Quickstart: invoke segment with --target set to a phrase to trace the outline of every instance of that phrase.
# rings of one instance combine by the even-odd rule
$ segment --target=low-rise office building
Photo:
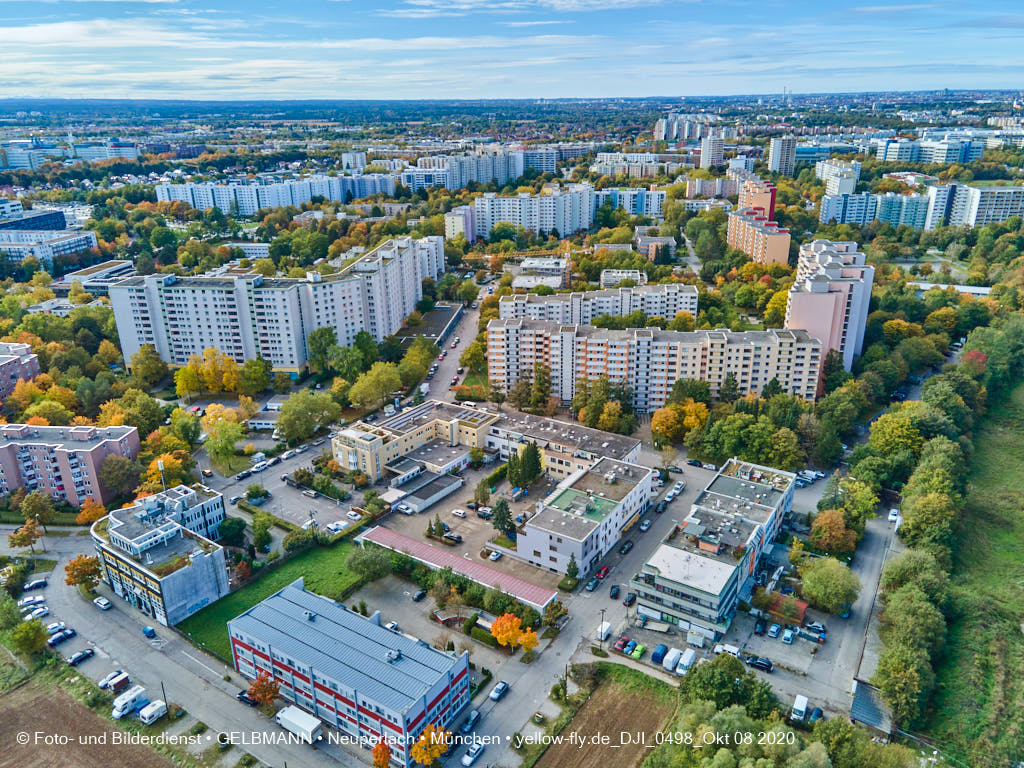
[[[538,503],[518,534],[514,556],[536,566],[554,572],[565,573],[571,561],[575,560],[581,574],[588,574],[606,554],[617,545],[623,533],[636,523],[649,506],[654,492],[656,470],[607,458],[602,458],[589,467],[575,472],[560,483],[545,500]]]
[[[604,269],[600,272],[599,283],[601,289],[606,289],[618,287],[623,281],[631,281],[637,286],[642,286],[647,284],[648,280],[646,273],[640,270]],[[623,250],[630,250],[628,247]]]
[[[717,640],[727,631],[740,599],[749,599],[758,562],[774,543],[784,517],[791,509],[795,483],[794,474],[734,459],[727,462],[694,501],[686,519],[669,533],[630,581],[629,588],[637,593],[637,614],[677,626],[682,631],[695,631],[711,640]]]
[[[84,291],[97,296],[108,295],[110,286],[135,275],[136,271],[133,262],[129,260],[109,260],[67,273],[49,286],[59,297],[68,295],[75,282],[79,283]]]
[[[391,748],[391,763],[405,767],[412,765],[411,748],[428,723],[447,730],[470,701],[468,656],[435,650],[427,642],[382,626],[379,612],[367,618],[330,599],[307,591],[301,578],[227,623],[235,669],[250,682],[263,672],[271,676],[279,683],[281,696],[352,738],[371,745],[383,739]]]
[[[730,372],[736,380],[741,393],[759,393],[774,378],[785,392],[811,400],[816,396],[821,360],[821,342],[801,330],[777,330],[738,332],[723,330],[687,332],[664,331],[657,328],[614,330],[525,319],[498,319],[489,322],[487,340],[489,385],[506,393],[521,378],[531,379],[536,364],[543,364],[551,373],[551,394],[566,404],[574,398],[576,381],[607,376],[611,382],[625,384],[633,397],[636,411],[648,412],[664,406],[676,379],[687,378],[708,381],[714,397]]]
[[[19,488],[39,492],[77,508],[90,498],[105,504],[114,497],[114,493],[100,482],[99,473],[105,460],[112,455],[136,458],[140,445],[137,428],[129,426],[114,426],[101,428],[90,426],[39,426],[24,424],[0,424],[0,495],[6,495]]]
[[[529,257],[522,260],[520,267],[520,274],[547,277],[557,277],[560,282],[560,287],[570,287],[572,272],[572,262],[570,258],[546,257]]]
[[[116,595],[165,626],[172,626],[230,592],[224,549],[215,542],[225,515],[223,495],[199,484],[191,487],[180,485],[156,494],[138,499],[130,506],[114,510],[91,526],[91,535],[103,568],[103,577]]]
[[[670,320],[680,312],[686,311],[696,319],[698,304],[698,288],[692,285],[672,283],[543,296],[532,294],[516,294],[502,297],[499,303],[499,317],[503,319],[510,318],[526,318],[550,322],[589,325],[602,314],[621,317],[639,311],[650,317],[663,317]]]

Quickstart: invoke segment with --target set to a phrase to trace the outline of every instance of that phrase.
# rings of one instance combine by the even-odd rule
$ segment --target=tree
[[[520,376],[512,385],[507,394],[507,399],[517,410],[523,410],[530,406],[531,398],[531,382],[526,376]]]
[[[334,400],[329,392],[315,393],[308,389],[301,389],[293,394],[283,403],[277,423],[277,429],[290,443],[307,439],[323,427],[337,419],[341,413],[341,408]]]
[[[98,557],[82,555],[78,555],[65,565],[65,583],[70,586],[83,586],[87,591],[91,591],[102,576],[102,566]]]
[[[280,685],[270,673],[264,671],[260,671],[255,680],[251,683],[248,693],[258,704],[265,706],[272,705],[280,693]]]
[[[535,441],[531,441],[525,447],[521,456],[520,463],[520,484],[524,486],[528,486],[535,482],[540,476],[542,471],[541,455],[539,448]]]
[[[728,372],[719,389],[718,398],[720,402],[731,403],[738,399],[739,395],[739,386],[736,378],[732,372]]]
[[[411,747],[409,753],[411,758],[425,766],[431,766],[447,749],[450,738],[450,733],[432,723],[428,723],[419,737]]]
[[[144,385],[144,389],[151,390],[170,375],[169,367],[159,356],[153,344],[143,344],[135,354],[130,357],[129,368],[134,378]]]
[[[692,702],[703,700],[713,702],[719,710],[738,704],[743,706],[750,717],[759,718],[767,717],[778,705],[769,685],[763,682],[745,669],[742,661],[727,653],[722,653],[708,663],[698,665],[689,671],[679,686],[685,700]]]
[[[567,565],[567,570],[566,574],[569,579],[574,580],[578,578],[579,574],[579,567],[577,562],[573,553],[570,554],[570,559]]]
[[[387,360],[383,353],[378,350],[378,346],[369,332],[364,330],[358,332],[354,338],[352,346],[359,352],[364,365],[367,366],[379,358]],[[389,339],[393,339],[393,337],[389,337],[385,341],[386,345]],[[402,348],[399,343],[399,350]]]
[[[235,444],[244,436],[244,430],[241,424],[234,420],[225,416],[207,424],[207,431],[208,437],[205,444],[205,448],[211,459],[224,466],[235,453]]]
[[[486,351],[483,344],[478,341],[474,341],[469,344],[460,357],[459,364],[471,371],[477,373],[483,373],[486,369],[487,364],[486,357]]]
[[[180,408],[176,408],[170,415],[170,431],[187,444],[191,448],[196,445],[201,434],[201,426],[199,418]]]
[[[838,350],[830,349],[827,353],[822,364],[821,374],[825,393],[831,393],[853,378],[851,374],[845,369],[844,362],[841,354]]]
[[[388,768],[391,756],[391,749],[385,740],[379,740],[373,747],[371,751],[373,768]]]
[[[534,409],[540,409],[546,404],[551,393],[551,374],[549,366],[539,363],[535,363],[530,391],[529,405]]]
[[[398,366],[392,363],[376,362],[368,371],[359,376],[349,391],[349,397],[352,402],[363,406],[382,406],[387,399],[402,386],[401,378],[398,370]]]
[[[98,475],[98,479],[101,485],[111,490],[118,496],[127,496],[133,493],[139,482],[142,470],[137,460],[116,454],[110,454],[103,460]]]
[[[617,400],[610,400],[605,403],[597,422],[596,427],[601,430],[612,432],[619,431],[623,414],[622,403]]]
[[[856,533],[846,527],[845,517],[841,509],[831,509],[820,512],[813,521],[809,540],[818,548],[832,554],[842,554],[853,552],[856,546]]]
[[[333,326],[324,326],[314,330],[307,336],[308,358],[309,369],[315,374],[321,374],[326,372],[329,352],[337,343],[336,332]]]
[[[221,523],[218,530],[219,539],[222,544],[229,546],[240,547],[244,546],[244,534],[246,526],[246,522],[241,518],[227,516]]]
[[[355,347],[345,347],[336,345],[329,350],[327,359],[329,368],[342,378],[349,382],[354,382],[367,366],[367,361],[364,361],[361,352]]]
[[[503,534],[508,534],[513,528],[512,519],[509,505],[506,499],[502,498],[495,504],[493,511],[492,524],[494,529]]]
[[[524,653],[530,653],[537,645],[539,640],[535,631],[531,629],[525,629],[519,634],[518,643]]]
[[[876,672],[871,682],[881,690],[883,697],[892,708],[897,721],[904,727],[912,726],[920,716],[934,682],[934,676],[925,652],[917,648],[898,644],[885,646],[880,655]]]
[[[651,419],[652,436],[656,443],[668,445],[677,442],[683,435],[683,425],[679,407],[668,406],[656,410]]]
[[[518,644],[521,630],[521,621],[519,617],[511,613],[506,613],[493,620],[491,627],[491,633],[499,645],[511,648]]]
[[[364,545],[355,549],[348,557],[346,561],[346,568],[358,575],[363,583],[368,583],[382,578],[391,572],[392,566],[390,552],[380,547]]]
[[[41,653],[45,648],[48,635],[44,626],[37,618],[22,622],[12,630],[10,636],[12,645],[15,651],[25,656],[31,656]]]
[[[772,437],[772,446],[768,456],[770,465],[787,471],[791,471],[804,464],[806,456],[801,448],[797,434],[788,428],[784,427],[777,430]]]
[[[269,362],[261,358],[244,360],[239,373],[238,392],[251,397],[258,393],[265,391],[271,385],[272,368]]]
[[[474,499],[477,504],[483,506],[487,505],[490,499],[490,491],[486,477],[480,481],[477,485],[474,492]]]
[[[39,529],[39,525],[34,518],[26,521],[26,523],[8,535],[8,545],[12,548],[20,548],[29,547],[30,551],[34,552],[34,544],[41,538],[42,533]]]
[[[56,513],[52,498],[47,495],[37,491],[33,491],[25,496],[21,503],[20,508],[21,514],[28,520],[35,520],[45,528],[46,524],[52,520]]]
[[[902,509],[902,522],[899,529],[899,535],[910,547],[925,547],[936,544],[945,545],[952,539],[957,509],[951,497],[944,493],[933,492],[907,497]]]
[[[917,587],[936,605],[942,605],[946,597],[947,583],[947,576],[931,553],[923,550],[907,549],[886,563],[881,575],[881,589],[884,596],[893,593],[905,586],[911,585]]]
[[[883,638],[888,645],[900,644],[923,650],[931,657],[935,657],[943,648],[946,632],[946,622],[942,613],[921,589],[914,585],[907,585],[892,593],[885,596],[885,608],[881,617],[884,624],[882,634]]]
[[[850,569],[834,558],[830,557],[816,560],[805,566],[801,574],[803,580],[802,589],[802,596],[817,606],[831,613],[839,613],[844,606],[852,605],[858,596],[861,586],[859,579]]]
[[[270,529],[273,524],[273,518],[268,513],[258,512],[253,515],[252,521],[250,526],[253,534],[253,547],[262,551],[271,543]]]
[[[916,457],[919,453],[924,441],[922,435],[912,424],[908,416],[900,412],[883,413],[872,425],[870,431],[869,444],[880,456],[894,456],[904,452],[910,452]]]
[[[189,363],[175,371],[174,376],[176,394],[180,397],[191,399],[193,395],[197,394],[203,390],[203,382],[199,368]]]
[[[139,389],[128,388],[120,398],[109,401],[102,406],[97,420],[97,426],[129,425],[137,427],[140,436],[149,434],[161,426],[166,417],[163,407],[149,394]]]
[[[22,616],[20,611],[14,598],[5,591],[0,591],[0,629],[10,629],[22,622]],[[21,591],[20,584],[17,591]]]
[[[543,613],[542,622],[545,626],[552,627],[558,624],[568,613],[568,611],[564,604],[556,600],[548,603]]]

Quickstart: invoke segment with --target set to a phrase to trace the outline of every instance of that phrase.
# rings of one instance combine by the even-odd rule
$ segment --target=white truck
[[[275,718],[277,724],[307,743],[312,744],[322,739],[322,722],[314,716],[295,706],[288,706],[278,712]]]
[[[807,697],[803,695],[797,695],[795,698],[794,704],[791,711],[790,720],[794,723],[802,723],[807,715],[808,703]]]
[[[142,685],[135,685],[114,700],[111,715],[113,719],[120,719],[131,713],[144,707],[149,702],[146,690]]]
[[[605,621],[598,626],[595,635],[595,639],[602,641],[606,641],[609,637],[611,633],[611,626],[609,622]]]
[[[674,672],[682,655],[682,650],[675,648],[670,648],[663,660],[662,665],[665,670],[670,673]]]
[[[419,389],[421,394],[425,399],[429,394],[429,390],[430,386],[428,382],[424,382],[420,384]]]
[[[683,651],[682,655],[677,664],[675,670],[675,674],[681,677],[685,675],[695,663],[697,656],[693,648],[688,648]]]

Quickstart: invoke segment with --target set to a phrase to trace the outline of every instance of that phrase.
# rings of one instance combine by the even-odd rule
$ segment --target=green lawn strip
[[[1019,553],[1024,540],[1024,510],[1020,507],[1024,492],[1024,386],[1018,386],[1004,402],[994,407],[975,434],[967,498],[954,562],[945,650],[936,666],[936,686],[928,730],[944,744],[955,746],[968,762],[1009,761],[1024,754],[1024,637],[1020,629],[1024,564]]]
[[[304,577],[306,589],[336,599],[341,599],[358,585],[359,577],[345,568],[345,560],[355,544],[343,542],[330,547],[313,547],[262,574],[257,580],[210,605],[177,625],[177,629],[191,639],[193,643],[210,651],[227,661],[231,658],[226,622],[300,577]]]

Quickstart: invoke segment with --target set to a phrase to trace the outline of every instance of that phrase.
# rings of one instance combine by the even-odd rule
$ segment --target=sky
[[[1024,87],[1024,5],[1018,0],[982,0],[978,2],[882,2],[878,0],[491,0],[305,0],[289,3],[247,0],[0,0],[0,97],[251,99],[451,99],[717,95],[819,92]]]

